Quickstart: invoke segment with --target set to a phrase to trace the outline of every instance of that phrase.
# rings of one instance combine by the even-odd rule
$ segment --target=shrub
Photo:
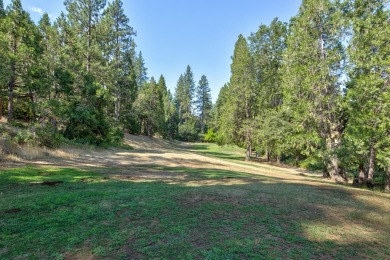
[[[21,145],[24,144],[31,144],[35,142],[35,138],[34,133],[29,130],[27,130],[23,129],[18,132],[17,133],[15,137],[13,137],[13,139],[16,143]]]
[[[208,129],[207,133],[205,134],[204,139],[207,142],[211,142],[213,143],[217,141],[217,136],[215,132],[214,133],[213,129]]]
[[[70,110],[68,114],[68,121],[64,132],[64,136],[69,139],[80,143],[87,144],[100,145],[108,141],[109,134],[110,128],[109,124],[105,118],[104,113],[97,108],[90,106],[86,105],[76,104]]]
[[[37,128],[36,132],[37,136],[37,140],[40,145],[50,148],[56,148],[60,146],[63,141],[63,136],[54,130],[51,126],[47,125],[44,127]]]
[[[183,141],[192,142],[199,140],[199,139],[196,127],[195,128],[195,123],[190,120],[181,125],[179,125],[179,140]]]
[[[121,145],[123,141],[124,135],[123,131],[119,128],[118,127],[114,127],[110,129],[108,136],[108,142],[113,145]]]

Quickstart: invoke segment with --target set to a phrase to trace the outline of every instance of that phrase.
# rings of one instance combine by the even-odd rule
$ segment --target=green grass
[[[191,148],[192,151],[208,156],[217,157],[215,158],[224,159],[237,161],[241,161],[245,159],[245,149],[237,147],[238,146],[220,146],[216,144],[206,143],[195,143]]]
[[[159,180],[153,182],[133,181],[123,181],[111,178],[110,173],[116,173],[112,167],[104,174],[78,169],[33,168],[29,167],[0,171],[0,259],[60,259],[91,255],[98,259],[106,257],[116,259],[142,258],[177,259],[241,259],[245,258],[268,259],[314,259],[319,258],[352,259],[386,259],[390,254],[390,215],[388,204],[390,197],[386,195],[348,189],[279,182],[276,178],[265,176],[255,176],[233,171],[213,169],[174,168],[160,166],[152,169],[172,172],[186,177],[175,183]],[[187,185],[195,181],[216,181],[208,185]],[[40,185],[45,181],[64,181],[54,186]],[[223,184],[224,179],[230,183]]]

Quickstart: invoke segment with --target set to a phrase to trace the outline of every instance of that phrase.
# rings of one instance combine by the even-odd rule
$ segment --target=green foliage
[[[121,145],[123,142],[124,137],[124,133],[123,133],[122,129],[121,129],[117,127],[112,127],[109,132],[107,138],[107,142],[115,146]]]
[[[195,98],[194,102],[196,110],[200,119],[201,129],[201,133],[204,134],[210,120],[210,113],[212,108],[211,91],[206,75],[202,75],[201,80],[200,80],[198,85],[195,90]]]
[[[51,126],[47,125],[43,127],[38,127],[36,130],[37,140],[40,146],[41,145],[50,148],[58,148],[63,142],[64,137]]]
[[[13,138],[16,143],[19,144],[30,144],[34,142],[35,140],[35,136],[33,132],[27,129],[23,129],[19,131],[18,131],[15,137]]]
[[[204,139],[206,142],[210,142],[213,143],[217,141],[217,135],[211,127],[210,130],[209,128],[206,134],[205,133]]]
[[[96,107],[78,103],[75,103],[68,112],[68,119],[65,127],[64,136],[69,139],[78,142],[88,144],[100,145],[108,141],[109,134],[110,130],[110,126],[103,113]]]
[[[195,83],[193,78],[193,74],[190,66],[188,65],[185,73],[180,76],[176,87],[175,96],[176,105],[179,112],[179,116],[180,124],[183,124],[186,120],[191,120],[192,115],[192,107],[195,88]]]
[[[388,1],[370,1],[363,0],[351,2],[349,13],[351,17],[350,24],[353,34],[352,40],[348,50],[351,66],[349,70],[350,81],[347,88],[347,104],[349,119],[346,139],[348,143],[348,147],[346,148],[349,152],[346,157],[350,161],[359,161],[367,166],[373,171],[375,166],[381,170],[385,171],[389,164],[390,152],[389,154],[390,141],[389,136],[390,116],[389,109],[390,101],[389,78],[389,59],[390,51],[388,47],[388,40],[390,34]],[[369,161],[370,156],[375,162]]]
[[[137,98],[134,104],[134,112],[138,117],[141,131],[140,132],[145,135],[152,136],[157,133],[164,133],[164,106],[162,98],[162,94],[156,82],[152,76],[150,82],[145,83],[143,87],[140,90]]]
[[[197,141],[199,138],[197,129],[196,125],[197,123],[195,119],[191,119],[184,122],[184,123],[179,125],[178,132],[178,139],[182,141],[193,142]]]

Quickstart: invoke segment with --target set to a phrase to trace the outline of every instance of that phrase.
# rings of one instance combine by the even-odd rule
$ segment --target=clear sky
[[[276,17],[283,21],[288,22],[291,17],[297,14],[301,0],[123,0],[125,12],[130,19],[130,23],[137,32],[136,42],[139,50],[143,53],[149,77],[153,76],[157,79],[163,73],[169,88],[173,91],[180,75],[185,72],[187,64],[191,66],[197,84],[203,74],[207,76],[212,92],[212,97],[215,102],[220,88],[230,79],[230,65],[235,43],[239,34],[249,36],[251,32],[255,32],[261,24],[269,24]],[[33,20],[38,22],[43,12],[47,12],[53,20],[65,9],[62,0],[22,0],[23,7],[30,13]],[[12,0],[5,0],[3,4],[8,5]]]

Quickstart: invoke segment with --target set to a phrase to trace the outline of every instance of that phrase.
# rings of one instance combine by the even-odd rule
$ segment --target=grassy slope
[[[170,168],[161,166],[154,169],[183,174],[184,178],[181,182],[171,183],[162,181],[146,182],[138,179],[125,181],[111,178],[109,174],[96,173],[74,169],[25,168],[0,171],[0,259],[19,258],[39,259],[50,258],[88,258],[93,256],[99,258],[181,258],[185,259],[202,258],[214,259],[277,258],[311,259],[316,258],[361,258],[384,259],[390,255],[390,222],[389,195],[331,186],[317,186],[284,182],[270,176],[257,176],[231,171],[214,169],[202,170],[191,168]],[[221,148],[211,145],[197,145],[196,150],[207,155],[233,160],[238,156],[236,148]],[[40,185],[41,182],[50,180],[65,182],[55,186]]]

